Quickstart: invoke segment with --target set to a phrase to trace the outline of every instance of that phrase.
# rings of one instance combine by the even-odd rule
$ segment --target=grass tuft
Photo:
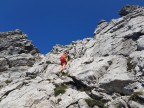
[[[65,76],[69,76],[68,72],[64,73],[61,75]]]
[[[127,61],[127,71],[131,72],[136,66],[136,64],[131,62],[133,61],[129,58]]]
[[[107,108],[107,107],[103,105],[105,104],[101,101],[88,98],[89,99],[85,99],[85,100],[88,105],[88,106],[94,108],[92,107],[97,106],[101,108]]]
[[[129,99],[130,102],[130,100],[137,101],[139,100],[139,95],[143,95],[143,93],[139,91],[140,92],[136,92],[132,93]]]
[[[48,65],[52,63],[50,61],[46,61],[46,65],[47,63]]]
[[[56,87],[54,90],[54,95],[57,96],[60,94],[64,94],[67,88],[67,86],[65,85],[55,85]]]
[[[12,80],[6,80],[5,83],[8,84],[12,82]]]

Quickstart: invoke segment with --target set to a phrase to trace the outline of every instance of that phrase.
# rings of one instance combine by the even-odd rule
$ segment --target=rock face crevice
[[[52,50],[48,54],[44,55],[40,54],[39,50],[33,45],[32,41],[27,39],[27,35],[18,29],[14,31],[0,33],[0,108],[107,108],[144,108],[144,7],[131,5],[127,5],[120,10],[119,13],[121,17],[117,19],[112,19],[109,23],[102,19],[99,23],[94,33],[94,38],[86,38],[82,40],[73,41],[71,44],[65,46],[59,45],[54,46]],[[70,59],[65,70],[65,74],[59,76],[61,66],[60,63],[59,58],[64,51],[68,51],[69,53]]]

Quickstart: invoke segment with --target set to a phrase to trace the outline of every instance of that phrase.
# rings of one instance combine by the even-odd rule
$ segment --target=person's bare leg
[[[60,72],[61,72],[63,68],[62,67],[61,65]]]
[[[63,70],[63,65],[61,65],[61,69],[60,72],[64,71]]]
[[[62,67],[62,71],[60,72],[63,72],[66,66],[65,62]]]
[[[66,67],[66,62],[63,66],[63,71]]]
[[[63,72],[64,68],[64,64],[62,64],[60,72]]]

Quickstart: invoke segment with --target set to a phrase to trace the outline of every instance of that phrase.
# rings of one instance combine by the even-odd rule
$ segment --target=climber
[[[61,65],[61,72],[63,72],[66,67],[67,61],[68,63],[69,56],[67,51],[66,51],[61,55],[60,59]]]

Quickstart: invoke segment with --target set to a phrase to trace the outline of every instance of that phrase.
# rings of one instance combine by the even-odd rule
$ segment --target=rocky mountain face
[[[27,36],[19,30],[12,31],[10,32],[0,33],[0,108],[144,108],[144,8],[139,6],[133,6],[127,5],[120,10],[119,13],[121,17],[117,19],[112,19],[109,23],[104,20],[100,21],[94,33],[94,38],[87,38],[82,40],[74,41],[69,45],[64,46],[60,45],[53,47],[52,51],[47,54],[43,57],[39,52],[37,48],[35,48],[31,41],[27,40]],[[65,74],[59,75],[61,66],[59,59],[60,55],[65,51],[68,51],[71,58],[68,63],[65,72]]]

